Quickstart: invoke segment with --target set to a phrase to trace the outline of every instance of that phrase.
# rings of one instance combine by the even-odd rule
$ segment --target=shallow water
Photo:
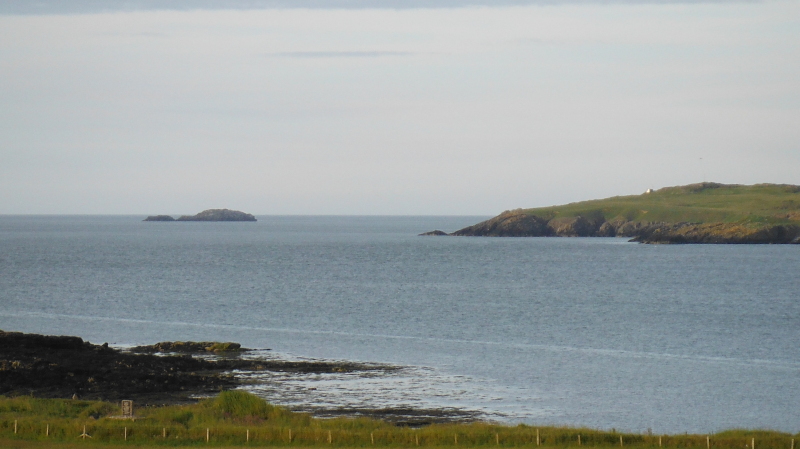
[[[418,233],[437,228],[450,232],[486,217],[259,217],[258,223],[143,223],[135,216],[75,217],[0,216],[0,329],[78,335],[96,343],[143,344],[166,340],[230,340],[288,356],[356,360],[403,365],[406,369],[380,378],[343,375],[284,380],[287,391],[295,387],[304,394],[261,393],[290,406],[322,404],[466,408],[509,422],[564,424],[654,432],[706,432],[735,427],[761,427],[800,432],[800,246],[656,246],[627,243],[624,239],[417,237]]]

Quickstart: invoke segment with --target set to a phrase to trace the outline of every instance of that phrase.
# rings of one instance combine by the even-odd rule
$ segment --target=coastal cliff
[[[665,188],[636,195],[588,201],[552,207],[506,211],[488,220],[453,232],[451,236],[538,237],[626,237],[641,243],[773,243],[777,244],[800,243],[800,186],[767,184],[749,186],[712,183],[700,183],[683,186]]]

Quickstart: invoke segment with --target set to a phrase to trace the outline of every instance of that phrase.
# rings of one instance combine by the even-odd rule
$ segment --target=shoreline
[[[72,336],[53,336],[0,331],[0,395],[13,397],[30,395],[38,398],[112,401],[131,400],[143,407],[193,404],[203,399],[217,396],[220,391],[239,389],[251,392],[255,389],[274,393],[258,395],[272,403],[276,398],[274,392],[293,388],[287,384],[305,383],[304,390],[315,391],[302,376],[342,375],[379,376],[399,371],[404,367],[385,364],[314,360],[289,360],[269,356],[268,352],[242,348],[236,343],[202,342],[162,342],[154,345],[118,348],[106,344],[96,345]],[[417,427],[438,423],[467,423],[487,420],[482,412],[452,407],[414,407],[401,404],[386,406],[319,404],[286,406],[279,399],[276,404],[320,418],[351,417],[369,417],[397,425]]]

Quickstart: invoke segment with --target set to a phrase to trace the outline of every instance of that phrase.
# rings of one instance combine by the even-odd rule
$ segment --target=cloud
[[[293,58],[307,58],[311,59],[320,58],[372,58],[398,56],[407,56],[415,54],[414,52],[396,51],[293,51],[289,52],[283,52],[269,53],[267,56]]]

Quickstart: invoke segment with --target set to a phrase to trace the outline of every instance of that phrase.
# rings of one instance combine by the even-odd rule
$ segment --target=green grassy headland
[[[582,216],[589,219],[602,217],[604,221],[650,222],[729,223],[763,225],[800,224],[800,186],[771,184],[745,185],[729,185],[714,183],[699,183],[683,186],[669,187],[638,195],[622,196],[579,202],[556,206],[522,209],[523,213],[537,216],[546,220]]]
[[[21,449],[51,447],[74,448],[95,446],[113,448],[168,446],[194,446],[239,447],[247,446],[306,447],[541,447],[576,448],[580,446],[611,448],[646,448],[751,449],[754,441],[756,449],[791,449],[799,435],[763,430],[733,430],[707,435],[659,435],[560,427],[519,425],[509,426],[490,423],[438,424],[416,429],[396,426],[374,419],[362,418],[315,419],[306,414],[291,412],[245,392],[236,390],[223,392],[217,397],[191,405],[144,408],[135,410],[136,420],[112,418],[121,413],[118,405],[112,403],[61,399],[40,399],[29,397],[0,398],[0,447]],[[92,438],[82,437],[84,430]]]

